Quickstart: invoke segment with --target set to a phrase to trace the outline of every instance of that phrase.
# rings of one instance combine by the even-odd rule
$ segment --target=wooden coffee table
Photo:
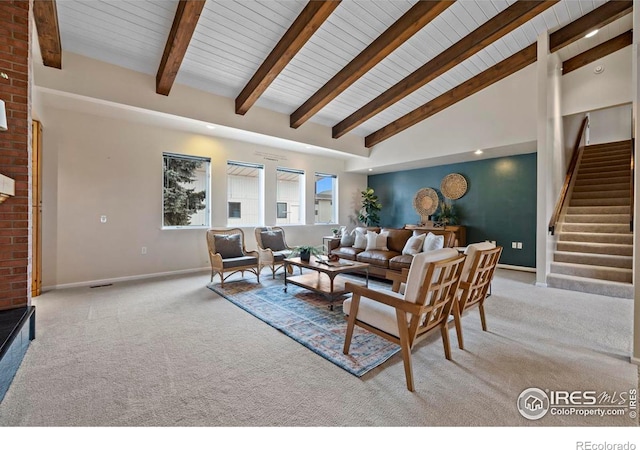
[[[287,288],[289,283],[293,284],[323,295],[330,301],[329,309],[333,311],[333,302],[347,292],[345,289],[345,280],[337,275],[364,270],[366,278],[365,285],[367,287],[369,278],[368,274],[369,264],[355,261],[341,260],[334,262],[324,263],[312,255],[309,262],[302,261],[299,257],[284,259],[284,264],[285,268],[284,273],[284,292],[287,292]],[[314,271],[295,276],[289,276],[289,266],[296,266]]]

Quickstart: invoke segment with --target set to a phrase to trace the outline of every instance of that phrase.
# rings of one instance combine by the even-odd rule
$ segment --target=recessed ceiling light
[[[480,155],[483,154],[483,151],[479,149],[474,152],[476,155]]]
[[[368,171],[371,172],[374,170],[371,168],[369,168]]]
[[[585,35],[585,38],[589,38],[594,36],[598,33],[598,29],[596,29],[592,31]]]
[[[214,129],[217,128],[213,125],[207,125],[206,127],[209,129]]]

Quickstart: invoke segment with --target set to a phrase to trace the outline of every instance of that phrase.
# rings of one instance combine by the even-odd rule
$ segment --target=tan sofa
[[[369,274],[382,278],[386,277],[386,271],[401,272],[403,268],[409,268],[413,259],[413,255],[403,255],[402,251],[409,238],[415,235],[422,234],[408,229],[370,227],[365,229],[378,232],[388,232],[387,245],[388,251],[376,250],[372,250],[368,251],[350,246],[341,246],[338,240],[331,241],[330,249],[330,253],[338,256],[343,259],[369,263]],[[455,233],[450,231],[438,230],[431,233],[444,236],[444,247],[455,247],[456,240]]]

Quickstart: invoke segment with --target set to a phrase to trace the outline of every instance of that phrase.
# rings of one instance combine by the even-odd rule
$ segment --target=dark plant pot
[[[310,251],[301,251],[300,253],[300,257],[301,261],[309,262],[311,253]]]

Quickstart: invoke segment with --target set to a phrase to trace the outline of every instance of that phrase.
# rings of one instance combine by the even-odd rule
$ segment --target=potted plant
[[[361,191],[362,203],[362,207],[358,215],[358,220],[369,227],[378,226],[380,221],[379,213],[382,207],[378,200],[378,196],[374,194],[374,189],[370,188],[365,189],[367,190]]]
[[[439,213],[437,215],[437,221],[446,227],[448,225],[455,225],[458,220],[458,216],[454,206],[451,202],[442,202],[441,204]]]
[[[324,250],[324,246],[301,245],[294,248],[292,252],[289,257],[292,258],[298,256],[300,257],[301,261],[310,262],[310,256],[318,256],[323,254]]]
[[[332,228],[331,231],[334,237],[340,237],[340,229],[336,228]]]

